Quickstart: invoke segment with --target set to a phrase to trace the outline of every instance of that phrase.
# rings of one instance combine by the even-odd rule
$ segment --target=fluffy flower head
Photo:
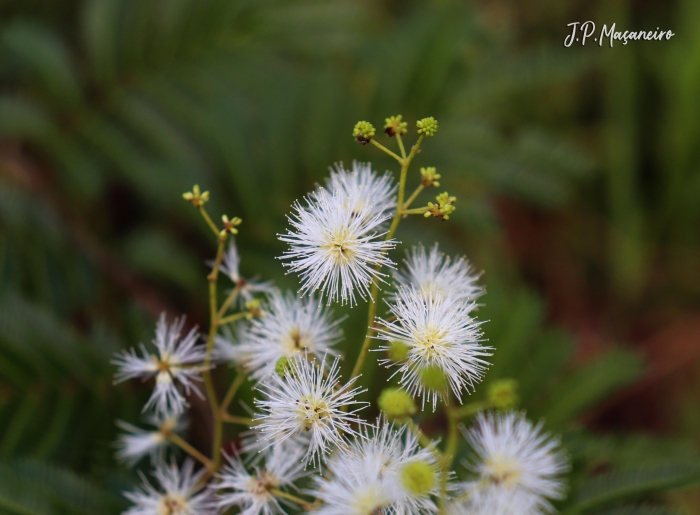
[[[178,384],[188,393],[193,392],[202,397],[201,392],[193,381],[201,381],[200,374],[202,370],[206,352],[204,345],[197,345],[198,335],[195,327],[183,338],[181,334],[185,319],[176,319],[172,324],[168,324],[163,312],[156,326],[156,335],[153,341],[154,353],[150,352],[144,344],[140,345],[141,356],[133,348],[117,355],[113,361],[118,367],[116,383],[135,378],[147,379],[155,377],[155,388],[150,398],[144,407],[144,411],[153,408],[156,414],[168,416],[183,412],[187,404],[185,398],[178,388]]]
[[[234,238],[230,238],[230,243],[223,257],[220,267],[220,271],[229,277],[239,290],[238,297],[239,306],[243,307],[247,301],[251,301],[256,293],[269,294],[274,290],[273,284],[269,281],[260,281],[254,277],[249,279],[241,276],[239,271],[240,265],[240,257],[235,243]]]
[[[226,345],[226,341],[222,338],[218,342],[226,354],[245,367],[253,379],[260,381],[274,372],[276,365],[281,358],[289,358],[298,354],[314,356],[321,360],[327,353],[335,357],[339,354],[331,347],[342,339],[342,331],[338,326],[343,319],[332,320],[332,312],[317,303],[313,297],[299,299],[292,291],[284,295],[276,289],[270,296],[268,303],[262,307],[263,316],[255,319],[247,326],[238,331],[238,344]]]
[[[370,287],[374,282],[382,280],[383,274],[374,269],[376,265],[394,266],[385,253],[396,245],[394,240],[384,241],[381,237],[386,233],[378,233],[381,224],[388,219],[388,215],[382,214],[372,215],[373,207],[367,204],[361,206],[341,193],[331,193],[322,188],[307,199],[307,206],[303,207],[298,202],[294,206],[294,214],[288,218],[292,228],[284,235],[280,235],[279,239],[289,244],[291,248],[280,258],[291,261],[285,264],[291,271],[299,273],[302,282],[301,293],[317,292],[328,297],[328,303],[336,302],[356,304],[356,293],[364,299],[368,297]]]
[[[449,297],[458,302],[470,303],[483,294],[483,290],[477,283],[479,275],[474,272],[466,257],[460,257],[454,260],[440,252],[436,243],[428,253],[423,246],[414,247],[407,255],[405,271],[395,271],[394,277],[399,287],[413,287],[419,295],[425,298]]]
[[[397,186],[394,182],[390,173],[380,175],[372,171],[371,164],[367,163],[359,163],[354,161],[350,171],[346,170],[342,164],[337,164],[331,170],[331,174],[327,181],[327,189],[331,194],[344,197],[352,212],[359,213],[365,211],[365,207],[369,208],[366,212],[370,219],[380,215],[389,217],[396,206],[396,198]]]
[[[471,318],[470,313],[475,305],[456,302],[450,298],[430,296],[426,299],[412,288],[401,288],[398,293],[396,303],[389,303],[390,311],[397,319],[390,322],[378,319],[380,326],[377,337],[390,342],[378,350],[391,350],[391,342],[399,342],[407,347],[406,358],[396,372],[401,374],[400,384],[412,395],[423,397],[423,407],[427,397],[431,397],[434,410],[438,399],[445,396],[447,385],[451,388],[457,398],[461,399],[463,389],[473,388],[474,384],[480,381],[488,364],[483,358],[490,355],[489,348],[480,345],[481,333],[478,323]],[[391,360],[381,360],[384,364],[395,365]]]
[[[133,466],[145,456],[150,455],[151,463],[159,463],[163,461],[164,455],[169,442],[167,435],[171,432],[176,432],[182,429],[184,425],[174,416],[150,416],[146,419],[153,429],[143,429],[123,421],[117,421],[117,425],[126,432],[119,436],[116,443],[117,451],[117,458]]]
[[[133,492],[125,492],[125,496],[134,505],[123,514],[125,515],[216,515],[217,511],[213,499],[212,492],[199,482],[205,472],[204,469],[197,473],[193,471],[194,463],[187,459],[180,470],[175,463],[158,465],[153,474],[157,481],[159,487],[155,487],[144,478],[141,488]]]
[[[271,446],[301,433],[309,433],[310,441],[305,461],[320,463],[321,455],[329,452],[331,447],[344,447],[346,443],[341,434],[349,435],[358,434],[356,430],[352,428],[351,423],[365,423],[355,414],[366,405],[354,399],[362,390],[358,388],[350,389],[356,378],[351,379],[345,386],[339,383],[338,359],[335,359],[325,375],[325,363],[318,364],[307,355],[297,355],[290,359],[284,377],[274,374],[261,384],[260,390],[266,397],[262,400],[256,400],[256,405],[264,412],[256,419],[261,421],[259,428]],[[343,412],[343,407],[355,407]]]

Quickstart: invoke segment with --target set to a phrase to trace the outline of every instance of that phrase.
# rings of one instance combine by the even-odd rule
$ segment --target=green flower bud
[[[194,207],[198,208],[203,206],[209,199],[209,195],[210,195],[208,191],[200,192],[200,189],[198,185],[194,185],[192,192],[187,192],[182,195],[184,199],[190,202]]]
[[[432,491],[436,484],[437,480],[437,475],[434,467],[429,463],[422,460],[417,460],[409,463],[403,466],[400,473],[400,479],[403,486],[408,492],[415,496],[426,496]]]
[[[235,228],[242,223],[241,219],[237,217],[232,218],[234,219],[229,219],[227,215],[222,215],[223,228],[220,233],[221,237],[227,233],[234,234],[238,234],[238,230]]]
[[[436,197],[437,204],[428,201],[428,209],[423,216],[427,218],[431,216],[444,220],[448,220],[450,215],[457,209],[453,204],[456,200],[456,197],[449,196],[448,192],[444,192]]]
[[[397,115],[385,119],[385,133],[391,137],[404,134],[407,132],[407,123],[402,121],[402,115]]]
[[[419,371],[419,376],[422,383],[425,387],[431,390],[442,392],[446,391],[447,387],[447,379],[445,374],[439,366],[434,364],[430,364]]]
[[[436,173],[436,167],[429,167],[420,169],[421,175],[421,181],[424,187],[428,187],[433,186],[439,187],[440,185],[438,181],[441,177],[441,175]]]
[[[517,392],[517,381],[513,379],[501,379],[503,380],[498,380],[491,384],[488,390],[488,400],[492,406],[498,409],[507,409],[516,406],[519,399]]]
[[[289,358],[283,355],[277,362],[275,367],[275,371],[278,376],[283,377],[290,371]]]
[[[261,301],[260,299],[255,298],[245,302],[245,308],[248,312],[246,318],[250,319],[260,317],[262,316]]]
[[[361,144],[365,144],[369,143],[374,136],[376,131],[372,124],[366,121],[358,121],[353,130],[353,137]]]
[[[433,117],[429,117],[417,121],[416,125],[418,129],[418,133],[429,137],[433,136],[437,133],[438,129],[438,122]]]
[[[378,406],[386,415],[388,420],[399,419],[409,417],[416,413],[417,408],[411,395],[405,391],[398,388],[389,387],[383,390],[378,398]]]
[[[411,347],[403,342],[398,340],[396,340],[391,342],[390,347],[388,350],[388,357],[391,361],[396,362],[401,362],[407,359]]]

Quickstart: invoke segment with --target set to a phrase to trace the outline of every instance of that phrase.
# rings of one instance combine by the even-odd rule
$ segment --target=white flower
[[[126,432],[118,437],[116,443],[118,459],[133,466],[145,456],[150,455],[151,463],[159,463],[163,461],[164,455],[169,442],[167,435],[171,432],[178,432],[184,428],[184,424],[174,416],[162,417],[151,416],[146,419],[153,429],[143,429],[123,421],[117,421],[117,425]]]
[[[203,367],[206,351],[204,345],[197,345],[198,335],[195,327],[182,339],[181,332],[185,321],[184,317],[168,325],[164,312],[159,319],[156,329],[156,336],[153,342],[157,353],[151,355],[145,345],[140,344],[141,356],[132,348],[117,355],[113,361],[119,368],[116,377],[116,383],[135,378],[147,379],[155,376],[155,388],[148,402],[144,407],[144,411],[154,408],[156,414],[165,415],[175,415],[183,412],[187,404],[186,399],[178,389],[178,382],[187,393],[193,392],[201,397],[201,393],[193,381],[201,381],[200,373]]]
[[[406,267],[406,272],[395,271],[394,277],[399,287],[413,287],[423,298],[436,297],[449,297],[459,302],[471,302],[483,294],[483,289],[476,284],[480,276],[474,272],[466,257],[460,257],[454,260],[440,252],[436,243],[428,254],[422,245],[413,248],[405,261]]]
[[[371,216],[371,206],[365,205],[354,212],[352,203],[342,194],[332,194],[322,188],[307,199],[307,207],[302,207],[298,202],[293,205],[295,213],[288,219],[294,231],[288,230],[287,235],[279,235],[280,240],[290,244],[291,249],[285,252],[281,259],[290,259],[290,263],[285,264],[291,271],[299,273],[302,283],[301,294],[320,291],[322,297],[326,294],[329,303],[334,302],[349,303],[352,307],[356,302],[356,293],[365,300],[369,295],[369,288],[375,281],[383,281],[384,274],[374,268],[384,266],[394,267],[393,262],[386,256],[386,252],[395,247],[395,240],[385,241],[381,239],[385,232],[378,234],[379,227],[389,216],[380,214]]]
[[[271,442],[262,431],[260,431],[259,426],[253,426],[248,430],[241,432],[241,452],[246,455],[246,461],[253,464],[258,463],[265,455],[265,451],[271,448],[274,449],[283,446],[288,452],[293,453],[300,451],[304,456],[310,445],[311,438],[309,433],[304,432],[293,435],[287,438],[278,435],[276,441]]]
[[[490,356],[490,347],[480,346],[481,337],[480,324],[469,315],[476,305],[457,302],[450,298],[430,296],[426,299],[411,288],[400,288],[395,303],[389,303],[390,310],[396,319],[390,322],[377,318],[380,327],[376,338],[386,340],[390,344],[382,346],[379,350],[390,350],[392,342],[399,342],[407,347],[407,356],[394,375],[400,373],[402,386],[412,395],[422,397],[424,407],[427,397],[431,397],[434,411],[438,398],[445,398],[448,384],[461,403],[462,390],[471,388],[481,380],[488,364],[482,357]],[[387,359],[379,361],[388,366],[396,364]]]
[[[532,499],[526,496],[518,495],[503,496],[495,495],[468,495],[464,498],[458,498],[449,503],[446,507],[446,515],[537,515],[541,513],[533,504]]]
[[[553,511],[548,499],[561,499],[564,495],[564,483],[560,475],[568,470],[568,462],[559,448],[559,442],[548,434],[542,432],[542,423],[535,426],[520,413],[511,412],[506,414],[479,414],[475,426],[464,434],[475,452],[476,459],[467,466],[478,475],[474,481],[464,483],[463,488],[473,505],[496,505],[519,506],[517,513],[538,514]]]
[[[330,193],[344,196],[351,206],[352,211],[358,213],[368,206],[368,217],[374,217],[378,215],[387,216],[392,216],[396,206],[396,197],[397,187],[389,171],[381,176],[372,171],[371,163],[359,163],[353,160],[352,171],[346,171],[342,164],[335,164],[335,169],[331,168],[331,173],[327,181],[327,188]]]
[[[433,453],[433,447],[422,448],[413,434],[406,431],[406,425],[398,429],[381,419],[370,431],[363,431],[364,438],[356,438],[347,450],[335,453],[329,464],[330,476],[315,478],[315,487],[310,493],[324,502],[318,512],[322,515],[367,515],[372,514],[413,515],[436,513],[437,508],[430,496],[438,494],[439,480],[439,468]]]
[[[317,303],[314,298],[300,299],[292,292],[284,294],[277,290],[271,294],[268,304],[262,306],[263,316],[252,321],[249,326],[239,329],[238,345],[226,346],[228,355],[235,358],[237,362],[243,365],[250,374],[252,379],[259,381],[273,373],[280,358],[289,358],[302,352],[320,359],[327,354],[338,357],[338,352],[331,347],[342,339],[342,331],[338,326],[344,319],[332,320],[331,312]],[[226,345],[222,339],[220,345]]]
[[[127,492],[123,495],[135,505],[124,512],[125,515],[217,515],[217,510],[213,501],[212,491],[199,481],[207,470],[203,469],[197,473],[193,472],[194,463],[187,459],[180,470],[175,463],[156,466],[153,474],[157,480],[159,488],[154,487],[144,477],[141,488],[133,492]]]
[[[264,400],[255,400],[256,404],[264,413],[254,420],[260,420],[259,430],[264,433],[269,445],[274,445],[295,435],[305,432],[310,435],[310,442],[305,461],[320,464],[321,456],[329,451],[331,446],[342,447],[346,445],[342,434],[348,435],[359,434],[351,427],[351,423],[364,424],[355,414],[367,404],[355,400],[356,395],[364,391],[359,388],[350,389],[357,377],[342,386],[339,381],[338,359],[334,360],[328,371],[324,373],[325,363],[318,364],[302,355],[297,355],[290,359],[283,378],[274,373],[261,385],[260,390],[265,396]],[[360,406],[346,411],[342,411],[354,405]]]
[[[239,290],[238,297],[239,306],[243,307],[246,302],[253,299],[255,293],[260,293],[269,294],[275,289],[271,281],[260,281],[255,277],[248,279],[241,276],[239,271],[240,263],[240,258],[233,236],[223,257],[220,267],[220,271],[228,276]]]
[[[281,444],[270,448],[261,453],[264,457],[264,467],[255,467],[253,475],[248,472],[245,465],[238,456],[226,456],[228,464],[218,476],[219,482],[213,487],[217,490],[218,508],[225,510],[233,506],[238,506],[242,515],[276,515],[286,513],[280,504],[290,504],[285,499],[276,497],[274,490],[279,490],[285,487],[294,487],[294,481],[304,476],[304,466],[302,460],[305,450]]]

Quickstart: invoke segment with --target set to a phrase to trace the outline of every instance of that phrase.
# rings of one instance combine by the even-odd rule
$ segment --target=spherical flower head
[[[385,133],[391,137],[398,135],[404,135],[407,131],[407,123],[402,121],[402,115],[397,115],[385,119]]]
[[[434,443],[426,448],[421,447],[412,433],[407,433],[405,426],[397,428],[383,420],[379,420],[376,425],[364,430],[361,438],[356,438],[346,450],[335,453],[329,463],[329,475],[315,478],[315,487],[310,493],[323,502],[318,512],[324,515],[373,514],[431,514],[438,511],[430,496],[437,494],[437,480],[439,469],[433,453]]]
[[[320,360],[327,354],[335,357],[340,354],[332,347],[342,340],[343,332],[338,326],[345,318],[334,319],[330,309],[319,305],[318,301],[312,296],[308,298],[299,298],[292,292],[283,293],[276,289],[270,295],[267,303],[261,307],[263,315],[251,321],[244,333],[244,339],[240,339],[239,348],[244,358],[241,363],[249,373],[251,378],[259,382],[275,372],[280,359],[307,354]]]
[[[196,344],[199,338],[195,327],[183,338],[181,334],[185,319],[177,319],[171,324],[167,324],[164,312],[159,319],[156,329],[156,336],[153,342],[155,353],[150,353],[144,344],[140,346],[141,356],[133,349],[118,354],[112,362],[117,365],[118,369],[115,380],[119,382],[134,378],[148,379],[155,378],[155,388],[149,400],[145,406],[144,411],[153,408],[156,415],[176,415],[184,411],[187,403],[185,398],[178,388],[179,384],[188,394],[192,392],[203,398],[202,394],[194,382],[201,381],[200,373],[204,368],[203,364],[206,354],[205,346]]]
[[[425,136],[430,137],[434,136],[438,130],[438,124],[437,120],[433,117],[428,117],[417,121],[416,124],[418,133]]]
[[[153,474],[157,481],[158,487],[154,486],[144,478],[141,488],[133,492],[125,492],[125,497],[134,504],[123,515],[216,515],[217,511],[212,493],[201,480],[206,470],[194,473],[194,463],[187,459],[180,470],[175,463],[169,464],[163,464],[156,467]]]
[[[458,302],[470,303],[485,293],[478,284],[479,274],[475,273],[465,256],[452,259],[440,252],[436,243],[428,253],[422,245],[412,248],[407,254],[404,269],[394,272],[394,279],[399,287],[413,287],[422,298],[436,297],[449,297]]]
[[[294,482],[305,475],[301,459],[305,451],[282,444],[268,449],[261,453],[262,459],[253,468],[251,473],[238,455],[226,456],[227,464],[221,473],[216,476],[218,481],[213,487],[217,493],[217,505],[223,512],[234,506],[239,507],[241,513],[252,515],[276,515],[286,513],[282,506],[290,503],[284,497],[278,498],[275,493],[289,487],[294,488]]]
[[[357,378],[353,378],[344,385],[339,382],[338,358],[334,360],[328,371],[324,374],[326,357],[321,363],[313,362],[310,355],[297,355],[290,359],[283,378],[273,373],[259,388],[265,399],[254,401],[263,413],[254,419],[260,421],[259,428],[270,445],[302,433],[310,434],[310,444],[304,461],[320,465],[322,455],[328,453],[332,447],[344,447],[346,443],[343,435],[353,435],[358,434],[351,424],[365,424],[356,413],[368,404],[356,400],[357,395],[364,391],[359,388],[350,388]]]
[[[331,302],[349,303],[352,307],[356,302],[356,293],[365,300],[369,295],[370,285],[383,280],[384,275],[376,270],[382,266],[395,266],[385,254],[395,246],[395,240],[384,241],[381,237],[386,233],[376,233],[379,226],[387,219],[387,215],[370,216],[370,206],[364,206],[359,212],[352,210],[354,206],[347,202],[344,195],[331,194],[325,190],[320,190],[307,200],[307,206],[303,207],[298,203],[294,205],[295,213],[289,220],[293,230],[279,236],[280,240],[290,244],[290,249],[280,258],[291,261],[285,264],[292,271],[299,273],[302,283],[301,294],[318,291]]]
[[[535,509],[534,513],[549,512],[553,509],[548,499],[562,498],[564,494],[564,484],[561,474],[568,470],[568,461],[559,448],[559,443],[548,434],[543,432],[541,423],[535,426],[521,413],[512,412],[505,414],[478,414],[475,426],[464,434],[475,452],[475,458],[468,467],[477,474],[476,480],[463,484],[465,492],[476,499],[483,498],[487,503],[489,498],[517,499],[522,505],[531,506]]]
[[[398,388],[385,388],[380,394],[377,401],[379,407],[386,416],[388,420],[401,419],[412,416],[417,412],[417,408],[411,395],[404,391]]]
[[[512,408],[517,405],[518,401],[517,385],[517,381],[513,379],[502,379],[493,382],[489,387],[488,392],[488,398],[489,402],[494,408],[501,409],[505,409]]]
[[[359,143],[363,145],[369,143],[374,136],[376,131],[372,124],[366,121],[358,121],[353,130],[353,136],[357,141]]]
[[[391,217],[396,207],[396,200],[397,186],[390,172],[380,175],[372,170],[371,163],[359,163],[354,160],[351,171],[346,170],[342,164],[337,164],[331,170],[330,176],[327,180],[327,190],[330,194],[344,197],[350,211],[356,215],[362,212],[366,213],[369,221],[377,216]]]
[[[460,401],[464,390],[473,389],[475,383],[481,380],[489,363],[482,358],[491,355],[490,348],[480,345],[482,335],[479,324],[469,315],[476,305],[457,302],[449,297],[423,297],[413,288],[401,288],[394,302],[389,303],[390,312],[396,319],[392,321],[377,319],[380,328],[376,337],[390,342],[401,341],[410,348],[406,361],[398,365],[387,359],[379,361],[388,366],[399,366],[394,375],[401,374],[400,385],[413,396],[421,396],[423,408],[427,398],[431,398],[435,411],[438,398],[445,399],[448,385]],[[390,346],[381,346],[378,350],[389,350]]]
[[[183,430],[185,424],[176,417],[170,416],[151,416],[146,419],[152,429],[143,429],[123,421],[117,421],[117,425],[126,432],[119,436],[116,442],[117,452],[117,459],[133,466],[146,456],[150,456],[152,464],[162,463],[165,455],[165,451],[169,444],[168,435]]]

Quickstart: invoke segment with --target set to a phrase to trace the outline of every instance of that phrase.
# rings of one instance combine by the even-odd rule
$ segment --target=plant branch
[[[405,159],[404,159],[383,145],[379,143],[374,139],[371,139],[370,142],[371,143],[375,146],[389,155],[395,159],[403,166]]]
[[[176,434],[172,432],[167,432],[166,435],[169,440],[206,466],[209,470],[213,470],[213,462],[190,444],[182,438]]]

